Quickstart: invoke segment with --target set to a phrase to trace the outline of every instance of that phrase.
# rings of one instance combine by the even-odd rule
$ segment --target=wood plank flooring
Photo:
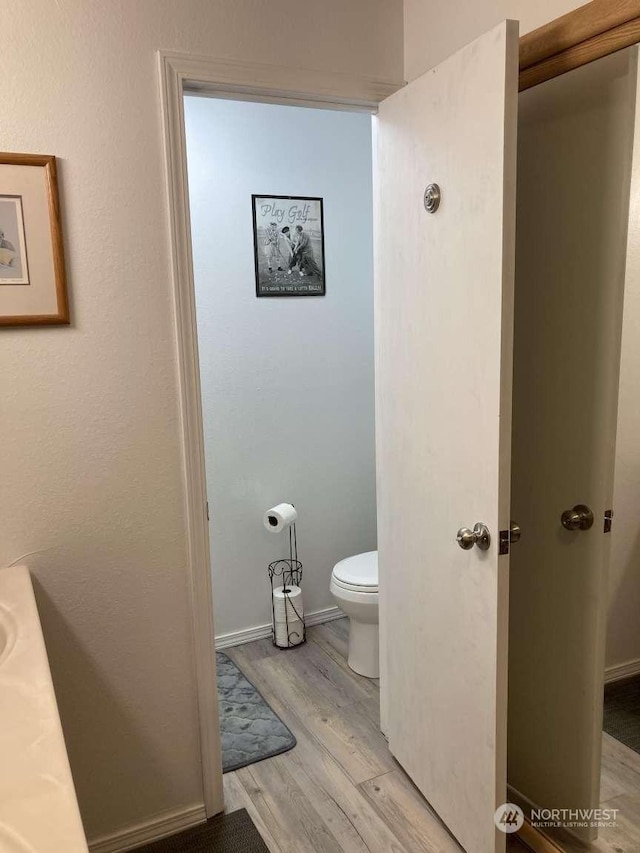
[[[601,808],[619,809],[615,826],[600,828],[598,840],[586,848],[577,842],[562,840],[562,848],[569,853],[610,853],[640,853],[640,755],[604,732],[603,739],[601,774]]]
[[[225,650],[250,679],[293,732],[299,742],[293,751],[224,775],[226,809],[246,807],[272,853],[461,853],[461,849],[393,758],[379,729],[379,685],[376,681],[359,677],[347,666],[348,620],[342,619],[308,629],[308,644],[288,652],[275,649],[268,639]],[[620,809],[616,827],[601,829],[600,838],[588,848],[564,840],[561,846],[569,853],[640,853],[640,756],[607,734],[603,735],[601,806]],[[507,850],[522,853],[524,846],[511,836],[507,837]]]
[[[379,687],[376,681],[359,677],[347,665],[348,622],[345,618],[308,629],[308,642],[300,648],[286,652],[274,648],[268,639],[225,650],[255,685],[296,736],[298,743],[292,751],[224,775],[226,809],[246,807],[272,853],[460,853],[461,849],[391,755],[379,727]],[[524,848],[509,836],[507,849],[522,852]]]

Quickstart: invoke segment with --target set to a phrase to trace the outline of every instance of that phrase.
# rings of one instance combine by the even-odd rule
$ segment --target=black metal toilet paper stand
[[[302,578],[303,568],[302,564],[298,559],[296,523],[294,522],[289,528],[289,557],[280,559],[269,564],[268,571],[271,587],[272,619],[272,644],[280,649],[294,648],[306,642],[306,627],[304,619],[304,610],[300,613],[296,605],[296,601],[289,596],[288,591],[294,586],[300,587]],[[282,585],[285,598],[285,620],[287,643],[283,644],[277,641],[276,632],[276,618],[274,592],[275,588]],[[302,636],[290,617],[291,610],[302,626]]]

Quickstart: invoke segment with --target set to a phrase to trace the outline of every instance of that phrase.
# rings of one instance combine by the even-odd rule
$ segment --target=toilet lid
[[[371,551],[347,558],[337,563],[333,570],[333,575],[338,581],[359,587],[378,587],[378,551]]]

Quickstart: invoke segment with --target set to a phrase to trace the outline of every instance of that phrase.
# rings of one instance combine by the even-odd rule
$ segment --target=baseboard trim
[[[271,637],[272,631],[271,622],[260,626],[220,635],[215,638],[215,645],[218,650],[247,643],[266,638]],[[345,614],[336,606],[332,606],[308,613],[305,613],[305,624],[308,627],[342,618]]]
[[[506,789],[509,801],[519,806],[524,812],[525,821],[516,837],[533,853],[561,853],[564,849],[563,842],[575,844],[582,846],[587,850],[587,845],[567,829],[549,829],[545,832],[540,828],[533,826],[530,819],[532,809],[538,808],[532,801],[509,784]]]
[[[618,681],[635,676],[640,674],[640,659],[636,659],[625,663],[608,667],[605,670],[605,684]]]
[[[198,805],[162,813],[128,828],[109,835],[102,836],[90,842],[89,847],[90,853],[124,853],[146,844],[157,841],[202,823],[207,819],[204,804]]]
[[[562,848],[557,845],[554,841],[544,834],[538,829],[532,826],[529,820],[525,816],[525,822],[517,834],[518,839],[526,848],[534,853],[562,853]]]

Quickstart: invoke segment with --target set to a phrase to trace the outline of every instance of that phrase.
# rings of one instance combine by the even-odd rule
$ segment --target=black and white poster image
[[[22,203],[22,196],[0,195],[0,285],[29,285]]]
[[[325,294],[324,232],[323,217],[323,200],[319,198],[253,195],[254,254],[255,258],[256,292],[257,297],[276,296],[320,296]]]

